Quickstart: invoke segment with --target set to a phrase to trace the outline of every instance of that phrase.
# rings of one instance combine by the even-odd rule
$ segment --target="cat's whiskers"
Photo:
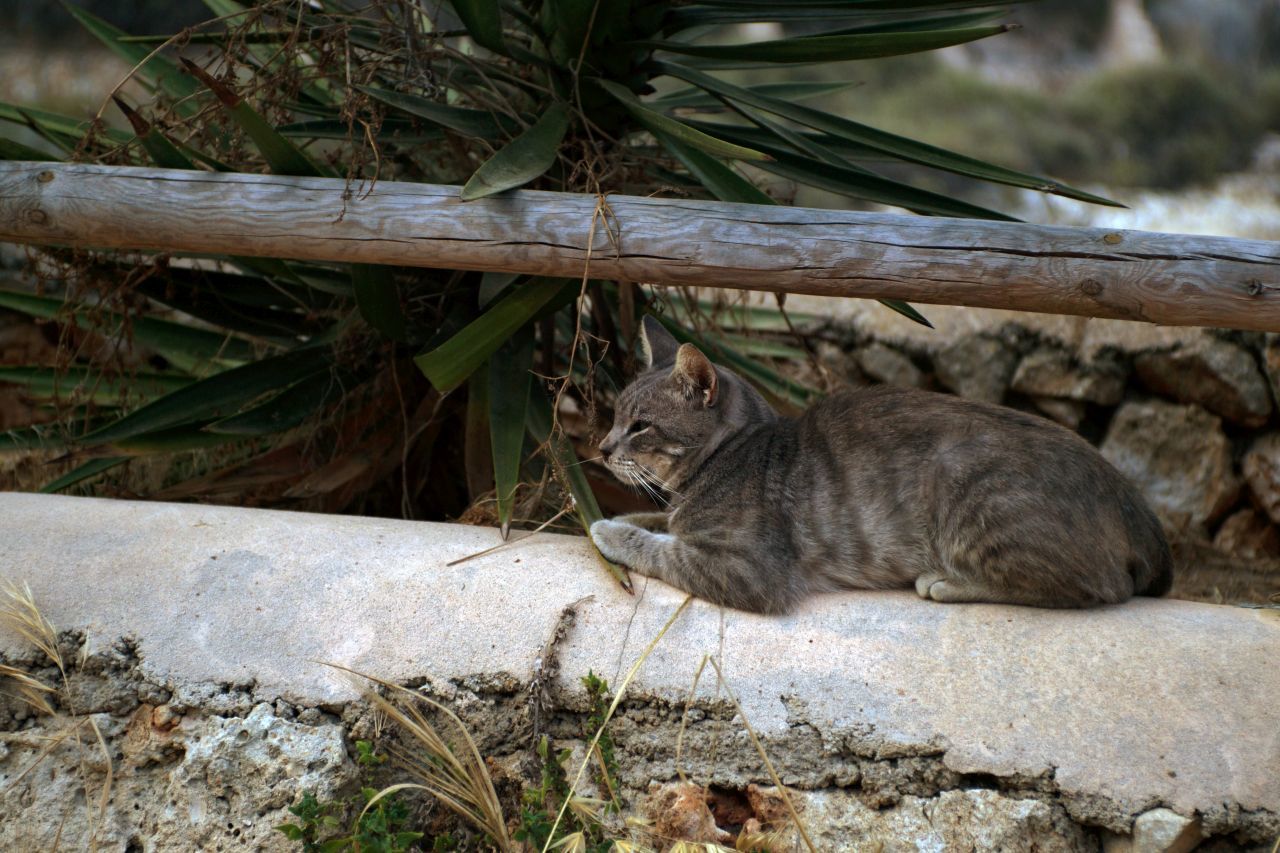
[[[636,466],[649,483],[655,485],[677,497],[683,498],[684,496],[675,490],[669,487],[665,481],[649,468],[635,461]],[[664,496],[658,496],[664,505],[670,506],[672,502]]]
[[[630,458],[619,462],[614,470],[632,486],[642,491],[656,502],[670,504],[654,488],[645,475],[646,468]]]
[[[629,482],[644,492],[657,502],[665,502],[664,498],[647,482],[645,478],[635,471],[628,467],[625,473]]]

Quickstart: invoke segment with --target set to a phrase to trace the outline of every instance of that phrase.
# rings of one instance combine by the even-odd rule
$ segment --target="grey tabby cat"
[[[934,393],[881,386],[833,394],[796,419],[780,417],[743,379],[711,362],[692,344],[679,345],[656,321],[646,316],[642,332],[643,371],[619,396],[614,425],[601,445],[604,460],[620,479],[667,495],[668,512],[626,515],[592,524],[591,537],[606,557],[717,604],[764,613],[783,613],[811,593],[848,588],[914,587],[921,597],[941,602],[998,602],[1046,607],[1079,607],[1124,601],[1134,594],[1161,596],[1172,586],[1172,560],[1161,526],[1141,495],[1081,437],[1047,420],[1013,410]]]

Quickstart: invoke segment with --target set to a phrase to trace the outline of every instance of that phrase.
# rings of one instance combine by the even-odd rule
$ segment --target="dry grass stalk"
[[[0,609],[0,621],[38,649],[56,665],[65,681],[66,673],[63,659],[58,648],[56,633],[51,623],[45,618],[36,605],[29,586],[24,584],[20,587],[9,581],[4,588],[5,601]]]
[[[692,600],[692,596],[687,596],[629,669],[619,686],[600,726],[595,733],[578,768],[573,781],[569,788],[569,795],[561,806],[549,834],[548,843],[544,847],[542,853],[546,853],[550,848],[550,839],[554,837],[572,798],[576,797],[576,791],[583,778],[601,737],[626,692],[627,688],[640,668],[662,638],[683,613]]]
[[[718,687],[723,688],[749,736],[768,773],[784,802],[797,831],[810,853],[816,853],[816,849],[800,819],[788,792],[748,720],[744,710],[726,681],[717,659],[705,654],[695,673],[677,734],[676,755],[676,771],[682,782],[689,783],[688,779],[682,768],[683,740],[687,726],[688,716],[702,673],[709,662],[716,672]],[[789,846],[782,831],[754,835],[748,840],[752,846],[740,849],[784,849],[784,845]]]
[[[1,793],[7,793],[37,765],[69,738],[74,738],[79,756],[81,783],[85,791],[90,850],[96,851],[99,829],[109,803],[114,779],[114,768],[111,751],[95,721],[89,715],[79,716],[75,709],[64,659],[58,647],[57,633],[52,624],[39,609],[27,584],[20,586],[8,581],[3,590],[3,599],[0,603],[0,622],[36,647],[57,667],[62,679],[62,698],[71,718],[32,762],[17,775]],[[58,716],[46,694],[58,695],[59,691],[7,665],[1,673],[18,682],[19,694],[37,710],[48,716]],[[89,770],[84,759],[84,745],[79,731],[87,723],[92,730],[103,755],[106,771],[95,811],[90,804]]]
[[[54,714],[54,710],[45,694],[56,692],[54,688],[50,687],[22,670],[6,664],[0,664],[0,678],[6,678],[14,682],[16,687],[16,694],[12,694],[29,705],[40,715],[50,716]]]
[[[816,848],[809,836],[805,827],[801,820],[788,792],[752,727],[739,701],[725,680],[719,664],[714,658],[708,658],[717,675],[718,682],[722,686],[742,721],[743,725],[785,804],[794,824],[810,853],[816,853]]]
[[[410,700],[405,707],[391,701],[368,686],[360,685],[361,692],[380,714],[399,724],[403,732],[422,748],[427,758],[389,746],[387,752],[400,766],[419,780],[415,783],[399,783],[380,790],[366,805],[360,818],[382,798],[402,790],[419,790],[429,793],[483,834],[504,853],[520,850],[510,837],[492,779],[475,743],[464,723],[444,705],[422,694],[376,677],[367,675],[337,664],[327,665],[379,685]],[[424,704],[447,718],[457,733],[457,745],[452,744],[422,713],[420,704]]]

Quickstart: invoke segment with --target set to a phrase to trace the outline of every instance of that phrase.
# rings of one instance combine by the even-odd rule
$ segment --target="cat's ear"
[[[708,407],[715,405],[718,387],[716,372],[713,365],[694,345],[687,343],[680,346],[677,351],[672,375],[691,391],[701,395],[704,405]]]
[[[658,320],[650,315],[645,315],[642,320],[639,337],[640,350],[638,359],[645,369],[674,360],[679,344],[675,339],[662,325]]]

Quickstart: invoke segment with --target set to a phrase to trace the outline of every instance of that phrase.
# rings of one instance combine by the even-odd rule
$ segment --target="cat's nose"
[[[611,435],[606,437],[600,446],[600,450],[603,458],[606,463],[617,447],[617,440]]]

